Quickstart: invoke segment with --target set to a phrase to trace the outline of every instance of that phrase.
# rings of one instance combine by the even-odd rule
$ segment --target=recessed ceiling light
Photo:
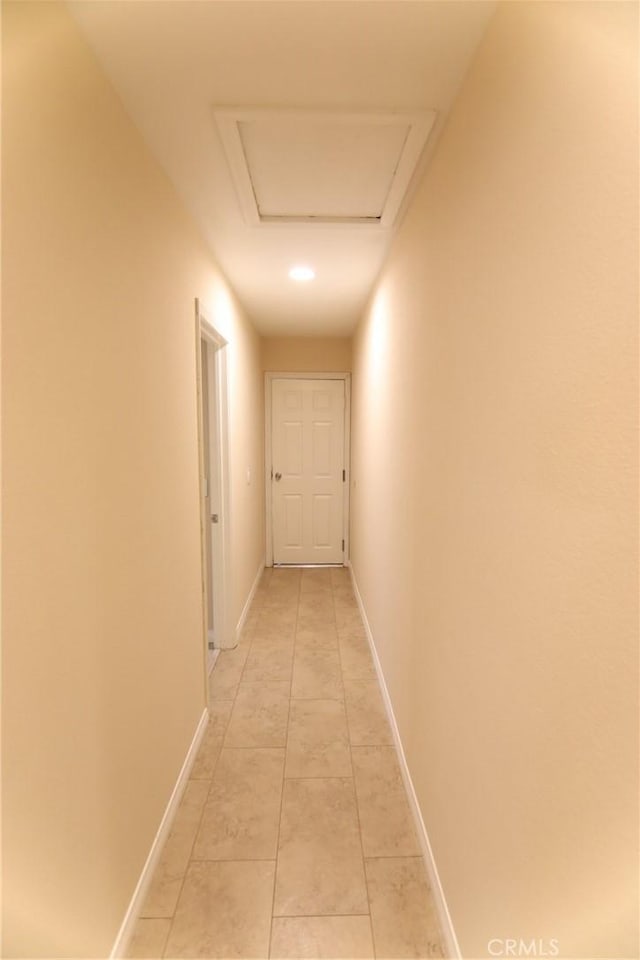
[[[296,282],[307,282],[315,278],[315,272],[311,267],[304,265],[293,266],[289,271],[289,277]]]

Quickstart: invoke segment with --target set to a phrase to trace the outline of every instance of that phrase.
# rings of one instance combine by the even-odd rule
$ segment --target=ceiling
[[[71,0],[71,10],[133,120],[199,226],[214,255],[258,330],[265,335],[350,335],[362,311],[414,187],[423,172],[456,93],[496,4],[477,0],[221,0]],[[287,275],[293,264],[311,264],[317,276],[310,283],[296,284]]]

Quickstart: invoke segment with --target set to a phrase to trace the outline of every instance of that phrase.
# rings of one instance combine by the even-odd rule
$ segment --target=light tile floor
[[[221,652],[210,678],[210,722],[136,928],[130,957],[181,958],[422,958],[443,956],[437,919],[367,641],[346,569],[266,569],[237,649]]]

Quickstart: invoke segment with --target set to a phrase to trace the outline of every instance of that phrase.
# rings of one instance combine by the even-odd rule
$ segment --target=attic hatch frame
[[[243,215],[249,226],[318,224],[354,226],[360,225],[387,230],[393,226],[412,183],[422,155],[436,120],[436,110],[414,111],[366,111],[356,112],[324,109],[320,110],[216,107],[213,112]],[[278,122],[283,121],[317,125],[403,127],[408,130],[392,175],[381,216],[272,215],[260,212],[241,133],[241,125],[270,121]]]

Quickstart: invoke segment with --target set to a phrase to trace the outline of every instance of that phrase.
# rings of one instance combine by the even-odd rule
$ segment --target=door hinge
[[[343,538],[342,543],[342,550],[344,553],[345,546],[345,542]]]
[[[342,474],[342,481],[345,482],[346,480],[346,471],[347,470],[343,469]]]

